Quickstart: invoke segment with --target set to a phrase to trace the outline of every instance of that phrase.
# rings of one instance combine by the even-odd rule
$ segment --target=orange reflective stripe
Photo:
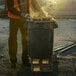
[[[9,10],[8,12],[8,17],[14,19],[20,19],[20,16],[19,16],[12,14]]]

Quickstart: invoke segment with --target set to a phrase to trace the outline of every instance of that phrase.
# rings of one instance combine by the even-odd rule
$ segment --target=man
[[[10,24],[9,29],[10,33],[9,31],[9,38],[8,42],[9,48],[9,53],[11,65],[12,68],[15,68],[16,67],[17,59],[17,33],[19,28],[20,30],[20,31],[22,35],[21,34],[22,38],[22,61],[23,65],[28,66],[29,66],[30,62],[29,64],[28,53],[27,38],[27,25],[26,27],[27,23],[25,19],[24,20],[24,15],[27,19],[29,12],[29,7],[30,3],[29,0],[7,0],[6,3],[7,1],[8,12],[8,16],[10,20]],[[35,0],[31,0],[31,3],[34,5],[35,9],[38,9],[38,12],[40,10],[41,12],[41,9],[38,8],[39,6],[36,2]],[[36,3],[38,5],[35,7]]]
[[[27,38],[26,40],[27,33],[27,29],[25,25],[26,25],[26,21],[24,21],[21,15],[20,5],[19,0],[7,0],[8,14],[9,19],[10,17],[10,21],[9,32],[10,30],[9,34],[9,38],[8,42],[9,48],[9,53],[11,65],[12,68],[15,68],[16,67],[17,59],[17,35],[18,29],[20,29],[22,36],[22,50],[23,48],[22,56],[22,60],[23,64],[27,66],[29,63],[28,57],[27,54],[28,56],[27,43]]]

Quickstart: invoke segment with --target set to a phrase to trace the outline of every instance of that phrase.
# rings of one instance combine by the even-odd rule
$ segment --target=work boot
[[[30,66],[29,57],[28,56],[23,54],[22,57],[22,62],[23,66],[28,66],[26,67]]]
[[[12,69],[16,69],[16,63],[11,63],[11,67]]]
[[[22,62],[23,66],[27,67],[31,66],[30,61],[29,63],[29,59],[25,59],[24,61],[23,59],[23,64]]]

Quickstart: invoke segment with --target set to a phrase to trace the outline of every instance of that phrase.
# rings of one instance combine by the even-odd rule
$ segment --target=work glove
[[[22,17],[27,19],[31,17],[30,16],[27,12],[26,14],[22,12],[21,15]]]
[[[27,14],[25,14],[25,18],[30,18],[30,16],[27,12]]]

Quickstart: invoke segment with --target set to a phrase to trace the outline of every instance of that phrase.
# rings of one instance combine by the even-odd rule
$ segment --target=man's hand
[[[21,12],[21,16],[24,17],[25,15],[25,13],[23,12]]]

